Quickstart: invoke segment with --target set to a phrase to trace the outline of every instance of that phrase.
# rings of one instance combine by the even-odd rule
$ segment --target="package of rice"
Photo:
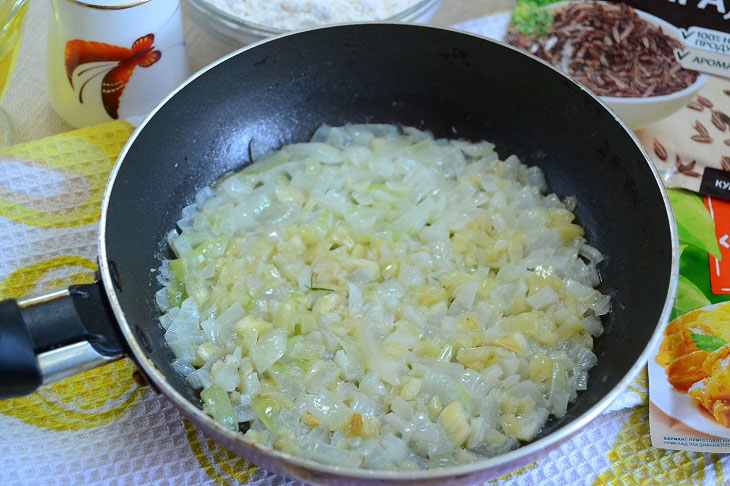
[[[679,188],[730,199],[730,80],[730,36],[724,2],[703,0],[660,2],[650,0],[594,1],[518,0],[505,28],[493,28],[504,24],[504,14],[500,12],[486,18],[464,23],[458,27],[505,41],[550,63],[602,98],[636,134],[659,171],[667,187]]]

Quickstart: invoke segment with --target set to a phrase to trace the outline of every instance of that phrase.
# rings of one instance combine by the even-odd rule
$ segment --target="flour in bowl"
[[[246,21],[283,30],[295,30],[327,24],[346,22],[388,19],[415,4],[418,0],[208,0],[210,4],[222,10]]]

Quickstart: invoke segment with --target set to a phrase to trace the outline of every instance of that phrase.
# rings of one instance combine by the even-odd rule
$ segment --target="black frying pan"
[[[115,358],[126,352],[135,360],[151,385],[174,401],[198,426],[233,450],[273,470],[310,481],[330,484],[399,482],[445,484],[470,482],[504,473],[538,457],[576,433],[607,406],[645,365],[647,344],[655,342],[673,300],[677,272],[676,233],[667,197],[655,172],[633,135],[595,97],[544,63],[504,45],[454,31],[412,25],[358,24],[319,29],[282,37],[243,50],[207,68],[165,101],[132,137],[119,158],[104,198],[100,235],[100,284],[72,288],[46,297],[0,302],[0,397],[28,393],[40,384]],[[199,397],[169,365],[174,358],[164,341],[153,296],[159,287],[153,271],[169,253],[164,238],[197,190],[231,170],[249,163],[249,145],[254,139],[258,149],[307,140],[321,123],[338,126],[350,122],[395,123],[431,130],[438,137],[494,141],[501,158],[516,153],[525,164],[541,166],[552,191],[562,197],[577,196],[576,214],[589,242],[607,255],[599,269],[603,280],[599,290],[612,297],[612,311],[604,318],[605,334],[595,341],[598,365],[590,371],[589,390],[580,393],[562,420],[550,420],[535,442],[504,455],[460,468],[404,473],[350,470],[316,464],[261,447],[219,426],[201,410]]]

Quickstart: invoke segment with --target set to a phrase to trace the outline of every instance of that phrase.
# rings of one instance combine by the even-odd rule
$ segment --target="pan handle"
[[[124,341],[113,318],[100,282],[75,286],[38,296],[0,301],[0,400],[30,394],[42,384],[50,383],[122,358],[125,354]]]

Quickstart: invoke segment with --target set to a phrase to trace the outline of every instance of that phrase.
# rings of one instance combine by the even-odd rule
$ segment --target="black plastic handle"
[[[15,300],[0,301],[0,399],[25,395],[34,391],[42,382],[42,376],[38,360],[34,351],[34,346],[29,331],[24,322],[21,312]]]
[[[73,286],[66,291],[55,292],[35,298],[0,300],[0,400],[33,393],[42,383],[56,380],[42,364],[52,358],[55,367],[63,366],[64,353],[57,352],[76,344],[75,349],[80,349],[78,343],[88,343],[91,348],[85,353],[96,357],[95,361],[79,353],[74,356],[75,362],[69,364],[69,368],[79,372],[120,357],[125,351],[124,343],[110,309],[100,281],[93,284]]]

